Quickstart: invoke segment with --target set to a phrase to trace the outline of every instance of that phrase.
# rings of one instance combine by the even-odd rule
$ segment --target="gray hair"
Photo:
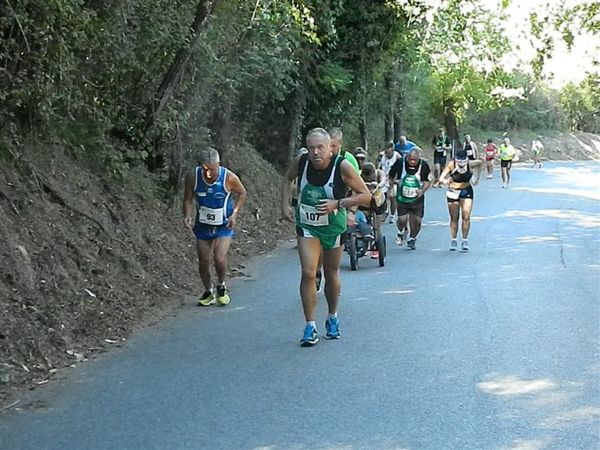
[[[422,157],[421,156],[421,149],[418,147],[414,147],[409,151],[408,155],[411,156],[415,156],[418,158]]]
[[[343,136],[342,129],[338,127],[334,127],[329,129],[329,134],[332,140],[333,139],[339,139],[341,140]]]
[[[306,136],[306,140],[313,135],[319,135],[325,138],[328,142],[332,140],[330,135],[325,129],[317,127],[310,130],[308,132]]]
[[[220,163],[220,156],[218,152],[218,151],[213,148],[209,148],[207,149],[201,153],[199,160],[200,164],[215,164]]]

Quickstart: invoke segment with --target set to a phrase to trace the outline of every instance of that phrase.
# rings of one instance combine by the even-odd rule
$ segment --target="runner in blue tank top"
[[[225,283],[225,279],[227,271],[227,255],[233,235],[238,213],[246,199],[246,190],[237,176],[231,171],[220,165],[220,158],[218,152],[213,149],[208,149],[202,156],[198,166],[187,175],[185,182],[183,209],[185,227],[193,231],[197,241],[197,250],[199,262],[199,273],[205,288],[205,292],[197,303],[202,306],[209,306],[217,302],[221,305],[229,305],[230,299]],[[218,283],[215,294],[212,284],[210,270],[210,261],[213,254],[215,269],[218,279]],[[193,215],[194,203],[196,204],[196,214],[194,219]],[[235,205],[232,193],[237,197]]]

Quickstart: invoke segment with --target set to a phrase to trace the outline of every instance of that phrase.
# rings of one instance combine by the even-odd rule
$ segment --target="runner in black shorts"
[[[392,183],[396,183],[396,179],[401,179],[398,187],[396,196],[398,216],[397,227],[398,227],[397,244],[401,245],[405,240],[408,248],[416,250],[416,238],[421,228],[422,220],[424,213],[424,195],[431,185],[430,180],[430,175],[431,171],[427,162],[421,158],[421,152],[419,148],[415,147],[408,154],[405,161],[403,160],[398,161],[392,168],[390,172],[390,176]],[[408,227],[410,227],[410,234],[407,240],[406,237]]]
[[[451,143],[449,137],[446,136],[444,128],[440,128],[432,140],[433,155],[434,162],[433,187],[440,187],[439,178],[441,173],[444,169],[447,159],[447,153],[451,148]]]
[[[461,250],[465,252],[469,251],[468,236],[470,229],[470,221],[474,194],[473,189],[479,182],[482,164],[482,160],[469,160],[465,151],[458,151],[454,160],[450,162],[443,172],[439,182],[450,185],[446,194],[450,218],[450,223],[451,241],[450,250],[454,251],[458,249],[457,237],[459,216],[462,216],[462,239]],[[472,183],[473,169],[477,175],[475,179]]]

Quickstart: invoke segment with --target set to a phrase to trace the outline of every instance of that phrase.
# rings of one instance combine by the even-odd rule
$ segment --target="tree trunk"
[[[368,107],[367,102],[367,92],[365,76],[363,75],[360,79],[360,115],[359,130],[361,141],[361,145],[368,153],[367,110]],[[364,59],[364,56],[361,52],[361,74],[366,74]]]
[[[457,125],[454,107],[454,99],[447,99],[443,101],[444,115],[444,123],[447,133],[447,134],[451,141],[453,146],[453,149],[460,148],[461,143],[459,138],[459,134]],[[454,153],[452,156],[454,157]]]
[[[361,146],[368,152],[368,136],[366,120],[365,115],[362,115],[359,124],[358,124],[361,142]]]
[[[387,143],[391,141],[392,140],[396,141],[394,137],[393,117],[390,112],[386,107],[384,122],[384,142]]]
[[[392,107],[393,115],[393,138],[394,142],[398,142],[400,137],[403,133],[403,126],[401,116],[404,104],[404,98],[400,88],[396,82],[396,87],[395,89],[397,97]]]
[[[214,132],[213,140],[213,144],[223,160],[223,157],[231,147],[232,125],[232,101],[227,97],[221,97],[217,106],[214,112],[211,128]]]
[[[300,147],[302,139],[301,135],[305,109],[306,107],[306,91],[304,86],[301,82],[297,87],[294,94],[292,106],[290,114],[291,115],[290,122],[290,132],[288,144],[288,159],[291,160],[299,147]]]
[[[393,124],[394,116],[394,93],[393,84],[391,78],[391,73],[388,73],[385,79],[385,87],[386,97],[384,113],[384,142],[387,143],[393,139],[396,141],[393,136],[394,132],[394,122]]]
[[[400,137],[402,134],[402,125],[400,113],[399,111],[394,111],[393,118],[393,138],[394,142],[398,142]]]
[[[146,109],[146,116],[144,126],[144,131],[148,131],[153,125],[155,121],[170,98],[174,90],[179,83],[184,70],[187,65],[202,32],[206,26],[209,17],[213,8],[219,0],[201,0],[198,2],[194,20],[191,26],[191,36],[187,45],[180,48],[163,79],[158,89],[153,101]]]

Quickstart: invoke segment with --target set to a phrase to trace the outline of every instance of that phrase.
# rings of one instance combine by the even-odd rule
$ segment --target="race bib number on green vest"
[[[199,222],[205,224],[209,225],[218,226],[223,225],[224,222],[223,217],[223,209],[217,209],[209,208],[202,205],[199,210]]]
[[[416,198],[418,195],[418,188],[414,187],[403,186],[402,189],[402,196],[406,198]]]
[[[329,225],[329,218],[327,213],[322,213],[317,211],[316,207],[303,204],[300,204],[299,213],[300,211],[300,223],[313,226],[325,226]]]

